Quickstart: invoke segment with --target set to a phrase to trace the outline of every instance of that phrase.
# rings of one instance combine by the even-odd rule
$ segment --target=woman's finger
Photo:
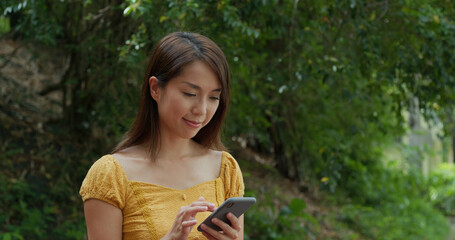
[[[215,208],[215,204],[205,201],[201,196],[202,201],[196,201],[190,204],[191,207],[196,206],[207,206],[209,211],[213,212],[214,211],[216,207]]]
[[[209,240],[218,240],[206,232],[202,232],[203,235]]]
[[[239,235],[238,234],[235,230],[231,228],[225,223],[223,223],[227,225],[230,230],[229,229],[228,232],[224,231],[218,231],[211,228],[204,224],[201,226],[205,233],[211,236],[215,239],[221,240],[226,239],[237,239]],[[218,225],[218,226],[222,227],[219,225]],[[219,221],[221,221],[220,219]]]
[[[209,208],[215,208],[215,204],[209,202],[203,201],[197,201],[192,203],[188,206],[207,206]]]
[[[240,231],[241,231],[240,221],[239,220],[234,214],[230,213],[229,214],[228,212],[227,217],[229,221],[230,219],[231,227],[239,232]]]
[[[188,207],[184,210],[183,215],[183,219],[188,219],[190,217],[195,217],[196,214],[200,212],[204,212],[208,211],[208,207],[206,206],[198,206],[194,207]]]
[[[208,239],[222,239],[224,238],[223,234],[211,228],[204,224],[203,225],[202,223],[201,228],[205,231],[203,232],[204,236],[209,236],[212,237]]]
[[[235,229],[228,224],[217,218],[213,218],[215,219],[212,219],[212,222],[221,228],[225,235],[230,236],[228,237],[236,239],[238,236],[238,231],[239,230]],[[236,216],[232,216],[236,219],[233,220],[238,220],[234,217]]]
[[[192,219],[192,220],[183,221],[181,225],[183,227],[191,227],[197,224],[197,220],[196,219]]]

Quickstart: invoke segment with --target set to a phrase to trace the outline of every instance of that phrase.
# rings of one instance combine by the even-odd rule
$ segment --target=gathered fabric
[[[97,199],[110,204],[122,210],[123,216],[123,239],[161,239],[171,228],[177,214],[182,206],[186,206],[197,200],[202,196],[206,201],[214,203],[218,208],[227,198],[243,196],[244,192],[244,184],[242,174],[238,164],[234,158],[227,152],[222,152],[222,160],[219,178],[204,182],[183,190],[179,190],[149,183],[134,181],[129,181],[122,167],[113,155],[105,155],[94,163],[88,172],[83,182],[80,190],[80,194],[84,202],[89,199]],[[197,239],[205,239],[205,236],[198,232],[195,225],[191,231],[188,239],[192,240]],[[196,218],[200,224],[211,212],[204,212],[196,214]]]

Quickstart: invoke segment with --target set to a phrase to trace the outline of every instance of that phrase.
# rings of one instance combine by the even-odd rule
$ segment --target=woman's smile
[[[188,120],[184,118],[182,119],[191,127],[196,128],[200,128],[202,126],[202,122]]]

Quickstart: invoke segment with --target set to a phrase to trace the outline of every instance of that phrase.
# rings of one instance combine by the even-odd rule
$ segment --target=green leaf
[[[130,6],[128,6],[128,7],[124,9],[123,14],[124,16],[128,16],[131,12],[132,11],[132,7]]]
[[[8,233],[6,233],[4,234],[2,239],[5,240],[11,240],[11,235]]]
[[[306,204],[303,200],[296,198],[294,198],[289,205],[289,208],[295,213],[300,213],[306,208]]]

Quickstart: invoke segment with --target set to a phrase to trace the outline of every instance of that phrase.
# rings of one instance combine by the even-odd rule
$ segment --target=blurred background
[[[224,142],[241,165],[247,187],[246,196],[256,196],[258,202],[246,215],[245,239],[348,239],[353,240],[370,239],[455,240],[455,1],[449,0],[232,0],[184,0],[178,1],[126,0],[1,0],[0,8],[0,239],[86,239],[83,205],[78,193],[82,180],[93,162],[113,149],[135,117],[147,60],[154,44],[168,33],[176,31],[198,32],[211,38],[223,49],[230,65],[232,81],[231,105],[224,129]]]

